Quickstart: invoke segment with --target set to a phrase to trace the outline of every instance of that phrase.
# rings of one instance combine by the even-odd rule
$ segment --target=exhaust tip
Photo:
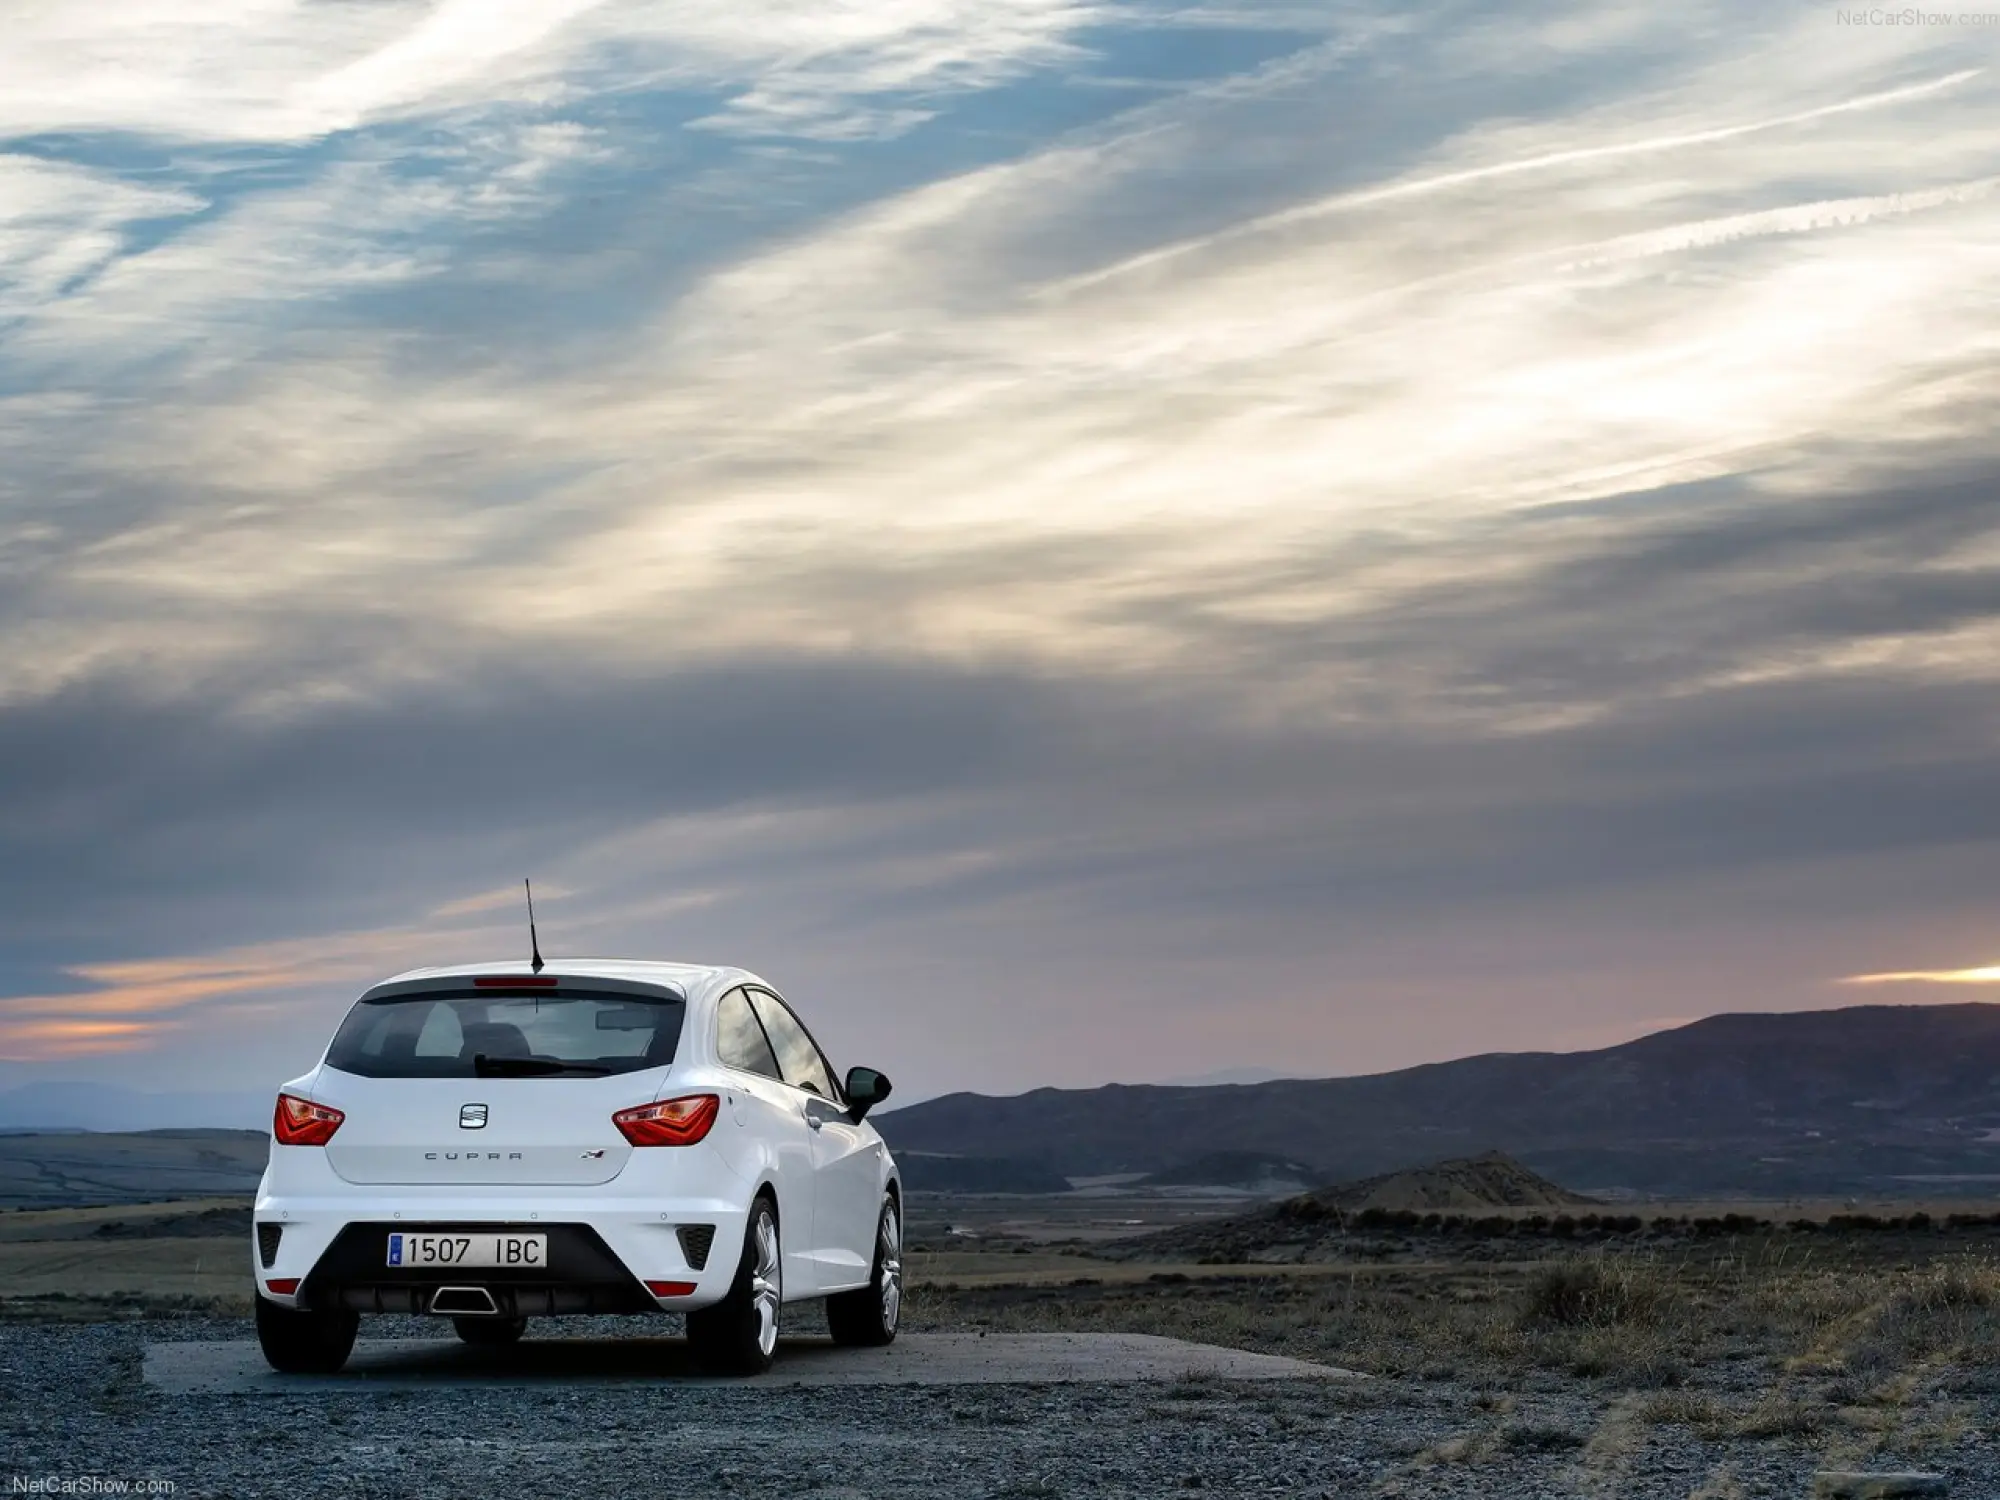
[[[501,1311],[489,1290],[478,1286],[447,1286],[438,1288],[432,1296],[428,1311],[434,1314],[457,1315],[496,1315]]]

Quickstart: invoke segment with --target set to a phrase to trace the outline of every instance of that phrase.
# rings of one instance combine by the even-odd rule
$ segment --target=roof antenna
[[[533,908],[531,883],[524,877],[524,888],[526,892],[531,936],[531,971],[537,975],[544,969],[544,961],[539,952]]]

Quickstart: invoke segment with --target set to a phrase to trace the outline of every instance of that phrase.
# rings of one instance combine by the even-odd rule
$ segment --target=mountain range
[[[153,1092],[97,1082],[44,1080],[0,1090],[0,1133],[88,1130],[106,1132],[187,1129],[268,1129],[276,1089],[247,1092]]]
[[[1498,1149],[1579,1192],[1653,1195],[2000,1194],[2000,1004],[1869,1006],[1810,1012],[1717,1015],[1614,1047],[1575,1053],[1490,1054],[1367,1076],[1205,1087],[1111,1085],[1083,1090],[1040,1089],[1008,1098],[955,1093],[877,1116],[893,1147],[927,1153],[1013,1159],[1071,1176],[1166,1171],[1220,1152],[1264,1152],[1297,1162],[1328,1183]]]
[[[1812,1012],[1719,1015],[1596,1052],[1489,1054],[1368,1076],[1210,1085],[1115,1085],[1079,1090],[1041,1089],[1010,1097],[951,1094],[873,1116],[903,1157],[913,1190],[1054,1192],[1063,1178],[1149,1173],[1153,1184],[1230,1184],[1286,1191],[1500,1150],[1569,1188],[1599,1196],[2000,1195],[2000,1004],[1870,1006]],[[149,1094],[97,1085],[39,1082],[0,1091],[0,1132],[249,1126],[256,1156],[267,1128],[269,1094]],[[22,1142],[0,1158],[68,1151],[53,1141]]]

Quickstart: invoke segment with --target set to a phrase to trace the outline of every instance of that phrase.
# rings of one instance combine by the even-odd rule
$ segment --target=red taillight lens
[[[652,1295],[662,1298],[680,1297],[693,1295],[697,1290],[697,1283],[658,1281],[645,1281],[645,1286]]]
[[[619,1111],[613,1115],[613,1123],[633,1146],[684,1146],[702,1141],[712,1126],[718,1113],[719,1097],[713,1094],[701,1094],[663,1101]]]
[[[269,1279],[266,1284],[268,1289],[275,1295],[296,1295],[300,1280],[296,1278]]]
[[[345,1119],[342,1111],[288,1094],[279,1094],[272,1124],[274,1135],[279,1144],[309,1146],[325,1145]]]

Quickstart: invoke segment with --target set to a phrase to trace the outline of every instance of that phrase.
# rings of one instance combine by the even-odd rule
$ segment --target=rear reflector
[[[344,1111],[281,1092],[277,1099],[273,1125],[274,1137],[281,1145],[323,1146],[334,1134],[344,1120]]]
[[[713,1094],[698,1094],[617,1111],[612,1121],[633,1146],[683,1146],[697,1143],[705,1137],[717,1117],[719,1098]]]
[[[690,1296],[697,1291],[697,1283],[658,1281],[646,1281],[644,1285],[651,1294],[661,1298]]]
[[[276,1295],[294,1295],[297,1291],[299,1284],[299,1278],[270,1279],[265,1283],[269,1291]]]
[[[535,989],[552,989],[557,987],[559,981],[553,977],[521,976],[483,976],[474,978],[473,985],[478,988]]]

